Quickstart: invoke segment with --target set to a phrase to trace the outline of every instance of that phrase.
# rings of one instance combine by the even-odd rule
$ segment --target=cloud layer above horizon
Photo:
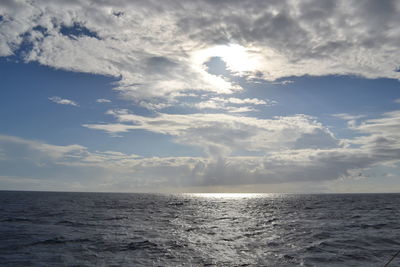
[[[0,166],[7,171],[9,166],[17,163],[22,171],[13,174],[31,177],[23,182],[35,188],[41,183],[50,184],[47,189],[60,190],[60,183],[70,190],[82,190],[117,191],[160,190],[164,188],[183,188],[205,186],[261,184],[274,184],[296,182],[321,182],[352,177],[359,178],[364,171],[379,164],[395,168],[400,159],[400,111],[385,113],[381,118],[365,120],[355,124],[349,121],[353,130],[365,134],[352,139],[338,140],[323,125],[304,117],[285,118],[286,122],[282,122],[280,118],[260,123],[260,128],[264,124],[278,128],[264,136],[259,133],[237,140],[233,139],[226,143],[217,139],[235,135],[229,133],[238,129],[234,127],[218,129],[205,129],[213,135],[193,134],[200,140],[189,140],[190,145],[205,146],[211,157],[145,157],[113,151],[89,151],[87,147],[80,145],[59,146],[10,136],[0,136]],[[163,132],[178,135],[178,142],[189,142],[184,137],[191,128],[181,129],[178,120],[165,121],[166,125],[159,123],[151,124],[158,119],[151,119],[150,122],[141,122],[138,127],[148,127],[149,131]],[[243,148],[261,152],[270,151],[262,156],[232,156],[221,154],[222,147],[212,150],[214,146],[224,146],[228,148]],[[19,181],[12,178],[12,173],[3,173],[0,179],[5,184]],[[195,124],[209,121],[206,114],[204,118],[190,120]],[[52,177],[55,170],[62,170],[61,178]],[[291,127],[298,127],[305,132],[292,131]],[[251,119],[244,123],[247,127],[252,124]],[[138,119],[126,114],[133,121]],[[200,127],[195,129],[201,131],[205,130]],[[265,140],[273,141],[264,144]],[[225,118],[226,123],[232,123]],[[286,131],[289,137],[282,133]],[[288,140],[282,141],[283,136]],[[249,146],[242,144],[248,142]],[[295,133],[299,136],[291,136]]]

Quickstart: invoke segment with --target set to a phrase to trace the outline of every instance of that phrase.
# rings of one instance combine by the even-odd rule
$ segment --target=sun
[[[247,48],[237,44],[231,44],[227,45],[222,45],[216,46],[209,48],[204,49],[195,53],[194,60],[199,64],[203,64],[213,57],[219,57],[226,63],[227,69],[234,73],[242,74],[248,72],[252,72],[257,71],[261,64],[261,57],[257,50],[253,48]]]

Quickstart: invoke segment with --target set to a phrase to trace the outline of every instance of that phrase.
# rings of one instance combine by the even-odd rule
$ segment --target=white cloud
[[[270,1],[254,0],[232,1],[180,1],[176,0],[156,1],[58,1],[35,0],[31,1],[0,1],[0,57],[16,54],[26,61],[35,61],[48,66],[74,71],[101,74],[120,78],[114,88],[122,98],[152,110],[160,110],[173,105],[191,105],[199,109],[214,109],[214,114],[167,114],[157,113],[152,117],[134,115],[125,110],[108,111],[117,121],[109,124],[83,124],[84,127],[105,131],[114,135],[139,129],[173,137],[179,144],[202,147],[207,154],[208,158],[194,157],[145,158],[109,151],[93,152],[80,145],[59,146],[8,136],[0,136],[0,164],[17,164],[22,178],[38,180],[42,174],[49,180],[56,174],[65,178],[59,183],[76,183],[76,188],[90,188],[114,190],[132,190],[149,187],[276,183],[300,181],[325,181],[353,175],[355,171],[381,164],[392,164],[400,159],[400,115],[398,111],[384,114],[379,118],[359,121],[365,117],[348,114],[336,114],[336,117],[351,121],[350,128],[363,136],[346,140],[352,147],[346,147],[323,125],[310,116],[300,115],[262,119],[237,114],[254,111],[259,107],[277,104],[273,100],[232,97],[243,89],[228,78],[210,74],[204,64],[213,56],[222,57],[232,74],[251,79],[264,79],[285,85],[291,82],[284,77],[307,75],[342,75],[353,74],[370,78],[382,77],[400,79],[400,73],[394,71],[400,60],[399,48],[400,28],[399,3],[395,1],[318,1]],[[48,99],[56,103],[77,106],[74,101],[55,96]],[[235,152],[250,151],[253,157],[234,157]],[[206,96],[185,104],[184,97]],[[8,183],[13,179],[6,173],[3,177]],[[28,178],[27,173],[36,173],[37,177]],[[96,101],[105,104],[104,98]]]
[[[126,110],[108,111],[121,122],[130,122],[129,126],[162,134],[168,134],[176,137],[176,141],[187,145],[202,146],[209,154],[209,158],[191,158],[192,165],[178,168],[180,172],[184,174],[185,180],[178,182],[186,186],[198,186],[243,184],[284,183],[311,181],[317,182],[349,177],[361,178],[358,174],[376,166],[392,166],[400,160],[400,115],[399,111],[384,113],[381,118],[366,120],[350,128],[364,135],[344,141],[356,147],[341,146],[342,141],[335,138],[326,128],[308,116],[300,115],[289,117],[277,117],[269,120],[219,114],[161,115],[153,118],[132,115]],[[239,149],[262,152],[262,156],[240,157],[229,156],[229,153]],[[158,166],[153,159],[142,159],[147,162],[152,161]],[[151,167],[145,173],[154,171]]]
[[[313,182],[314,187],[318,187],[321,182],[330,181],[353,176],[379,164],[384,164],[388,162],[399,162],[400,152],[397,140],[397,147],[377,142],[374,147],[363,145],[359,148],[345,148],[341,147],[320,149],[288,149],[277,151],[261,156],[242,157],[238,156],[229,156],[214,158],[192,157],[167,157],[163,158],[155,157],[143,158],[136,155],[130,155],[112,151],[90,151],[85,147],[77,145],[60,146],[8,136],[0,136],[0,147],[5,155],[0,161],[0,167],[8,166],[0,178],[0,184],[7,185],[11,188],[22,188],[27,185],[40,190],[49,187],[53,190],[118,191],[161,191],[166,188],[174,188],[178,191],[182,188],[192,187],[227,186],[235,186],[273,184],[290,184],[299,190],[299,182]],[[7,170],[11,167],[17,168],[17,172],[11,177],[7,177]],[[381,145],[381,149],[375,148]]]
[[[261,105],[272,105],[276,104],[276,102],[271,100],[265,100],[254,98],[244,98],[244,99],[233,97],[226,98],[218,97],[213,97],[209,100],[213,101],[218,102],[225,104],[242,104]]]
[[[55,159],[61,158],[67,156],[71,156],[75,154],[81,154],[85,149],[85,147],[79,145],[75,145],[61,146],[51,145],[41,142],[28,140],[16,137],[0,135],[0,140],[1,144],[17,144],[23,146],[28,150],[38,152],[36,159],[41,157],[38,155],[42,154]],[[11,156],[8,153],[7,156]]]
[[[364,133],[371,134],[375,134],[395,136],[400,136],[400,111],[396,110],[398,111],[393,111],[384,113],[380,118],[370,119],[361,122],[360,124],[353,126],[353,129]]]
[[[228,106],[230,107],[226,107],[225,110],[230,113],[243,113],[256,111],[258,110],[252,107],[246,106],[240,107],[236,107]]]
[[[219,94],[229,94],[243,89],[223,77],[209,74],[203,64],[211,56],[220,56],[234,74],[252,78],[256,77],[273,81],[280,78],[305,75],[354,74],[370,78],[383,77],[400,79],[400,73],[395,71],[400,59],[398,54],[400,31],[397,26],[400,22],[398,14],[400,4],[396,1],[344,1],[263,1],[259,0],[229,1],[179,1],[175,0],[161,1],[105,1],[101,3],[81,0],[51,2],[44,0],[34,1],[0,2],[0,10],[3,17],[0,27],[0,55],[6,56],[16,52],[24,41],[31,44],[33,48],[22,55],[26,61],[37,61],[44,65],[76,71],[103,74],[122,78],[115,87],[125,99],[146,101],[155,98],[173,99],[176,92],[191,90],[209,91]],[[73,26],[84,29],[74,33]],[[201,53],[201,51],[213,51],[213,54]]]
[[[137,127],[133,125],[122,124],[118,123],[115,123],[111,124],[83,124],[82,126],[92,129],[101,130],[105,131],[109,133],[117,133],[128,132],[128,131],[133,129],[137,129]]]
[[[100,99],[96,99],[96,102],[99,103],[110,103],[111,101],[112,100],[101,98]]]
[[[276,81],[272,82],[272,84],[281,85],[286,85],[294,83],[294,81],[290,80],[284,80],[282,81]]]
[[[273,106],[278,102],[271,100],[267,100],[269,99],[264,100],[255,98],[244,98],[244,99],[233,97],[223,98],[225,97],[210,97],[209,99],[185,105],[196,107],[195,108],[199,109],[210,109],[230,112],[231,113],[240,113],[254,111],[258,110],[253,106]],[[247,105],[249,106],[242,106]]]
[[[157,133],[171,135],[183,144],[204,146],[206,151],[211,154],[207,157],[152,157],[144,158],[137,155],[110,151],[90,151],[86,147],[76,144],[64,146],[55,145],[9,136],[0,136],[0,167],[5,171],[0,178],[0,184],[22,189],[20,181],[26,182],[34,188],[40,188],[40,180],[54,189],[117,191],[161,191],[166,188],[193,188],[207,188],[211,186],[238,186],[270,184],[286,184],[299,189],[299,183],[313,183],[315,189],[327,181],[336,181],[340,179],[371,179],[368,170],[378,166],[392,167],[399,163],[400,155],[400,111],[387,112],[378,118],[365,120],[356,125],[352,129],[363,134],[347,141],[356,147],[344,147],[320,124],[309,117],[303,115],[265,120],[220,114],[160,115],[152,118],[133,115],[126,110],[108,111],[121,122],[128,123],[129,129],[117,125],[114,130],[112,124],[103,130],[120,132],[132,129],[143,129]],[[242,149],[257,150],[262,155],[246,156],[235,156],[220,152],[224,150]],[[11,169],[14,174],[7,173]]]
[[[297,115],[289,117],[275,117],[272,119],[259,119],[251,117],[216,113],[212,114],[204,114],[200,113],[192,114],[159,114],[154,117],[147,117],[130,114],[128,110],[111,110],[106,113],[115,117],[119,123],[105,124],[86,124],[82,126],[93,129],[102,130],[112,133],[125,132],[129,130],[141,129],[160,134],[169,135],[174,137],[175,141],[183,144],[202,147],[211,156],[215,157],[228,154],[234,151],[256,151],[265,152],[290,148],[298,146],[303,147],[307,142],[311,144],[308,140],[312,140],[322,147],[340,146],[339,142],[328,129],[324,127],[313,118],[305,115]]]
[[[68,99],[63,99],[57,96],[52,96],[54,97],[49,97],[49,101],[50,100],[55,103],[65,105],[79,106],[80,105],[76,102]]]
[[[363,118],[366,116],[364,115],[355,115],[344,113],[340,113],[336,114],[332,114],[333,117],[335,117],[345,120],[353,121],[359,119]]]
[[[400,157],[400,111],[393,111],[382,114],[382,117],[374,119],[369,119],[361,122],[361,123],[352,125],[352,129],[363,134],[362,136],[350,140],[353,144],[360,145],[364,148],[370,150],[372,154],[379,155],[382,161],[386,161],[388,165],[397,162]]]
[[[48,163],[61,165],[82,166],[90,166],[103,167],[105,168],[114,164],[120,166],[130,160],[139,158],[139,155],[128,155],[120,152],[110,151],[101,152],[101,151],[90,152],[86,147],[76,144],[63,146],[57,145],[53,145],[38,141],[29,140],[12,136],[8,136],[0,135],[0,147],[5,151],[2,160],[7,161],[11,160],[16,162],[29,160],[40,166],[46,165]]]

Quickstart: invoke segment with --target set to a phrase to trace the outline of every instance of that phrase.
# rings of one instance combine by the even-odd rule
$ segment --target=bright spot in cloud
[[[246,48],[240,45],[234,44],[227,45],[222,45],[209,48],[196,52],[193,58],[197,64],[203,64],[213,57],[220,57],[226,64],[228,69],[235,73],[252,72],[257,70],[260,68],[262,61],[261,56],[256,49],[252,49]]]

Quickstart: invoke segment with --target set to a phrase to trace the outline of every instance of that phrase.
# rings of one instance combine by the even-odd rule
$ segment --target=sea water
[[[1,191],[0,196],[0,266],[7,266],[383,266],[400,248],[400,194],[326,194],[306,195],[284,194],[179,194],[172,195],[152,194],[87,193],[21,192]],[[400,266],[400,258],[396,258],[389,266]]]

